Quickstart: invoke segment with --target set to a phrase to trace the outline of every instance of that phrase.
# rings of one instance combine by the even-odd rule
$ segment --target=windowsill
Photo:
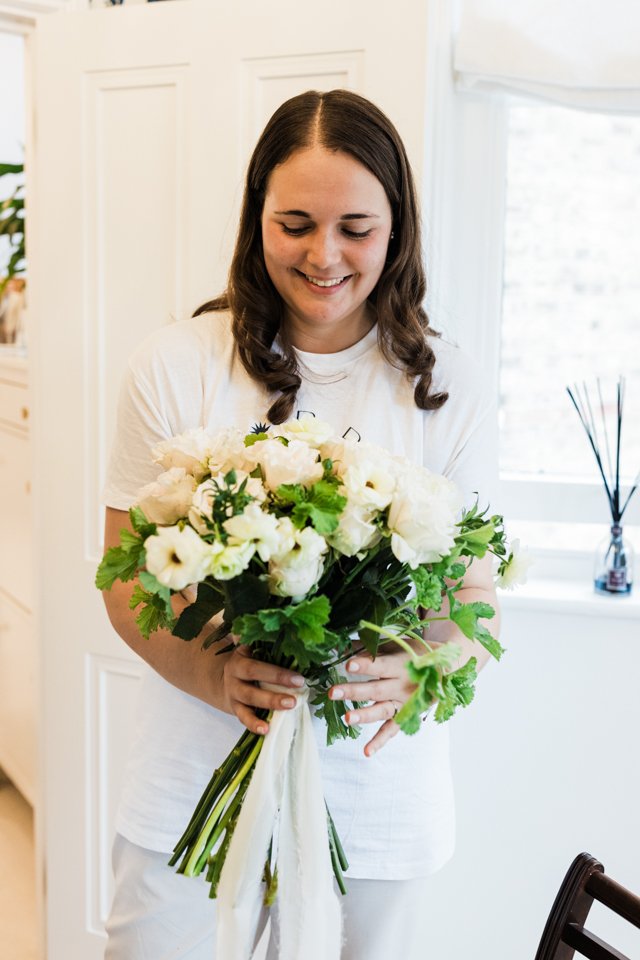
[[[516,587],[514,591],[499,591],[499,601],[504,610],[543,612],[553,612],[563,614],[577,614],[610,619],[640,619],[640,588],[636,585],[629,595],[607,595],[596,593],[590,580],[557,579],[543,579],[531,578],[526,584]]]

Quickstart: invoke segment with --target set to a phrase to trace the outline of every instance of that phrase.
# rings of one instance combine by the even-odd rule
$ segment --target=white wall
[[[481,676],[476,702],[452,721],[453,760],[457,799],[458,843],[454,859],[434,878],[431,902],[423,907],[434,914],[433,938],[425,947],[425,957],[446,960],[532,960],[558,888],[574,856],[584,850],[600,860],[613,878],[635,892],[640,891],[640,844],[638,826],[640,787],[637,740],[640,727],[640,699],[637,692],[640,669],[640,606],[608,597],[610,615],[594,617],[588,608],[594,601],[586,597],[581,614],[577,603],[534,604],[515,595],[504,600],[503,642],[508,650],[500,664],[491,663]],[[595,903],[588,926],[630,957],[640,957],[640,931],[618,922]]]

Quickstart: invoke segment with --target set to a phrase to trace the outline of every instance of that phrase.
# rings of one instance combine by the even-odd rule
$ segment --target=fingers
[[[400,728],[393,719],[389,719],[383,724],[372,739],[365,745],[364,752],[367,757],[371,757],[383,747],[386,743],[400,732]]]
[[[295,693],[304,683],[304,679],[293,671],[257,660],[252,659],[248,651],[242,647],[237,648],[224,666],[224,683],[231,710],[246,727],[253,732],[262,735],[268,732],[269,726],[266,720],[256,715],[256,710],[267,711],[294,709],[296,705]],[[291,694],[262,689],[258,684],[262,682],[280,686],[291,689]]]

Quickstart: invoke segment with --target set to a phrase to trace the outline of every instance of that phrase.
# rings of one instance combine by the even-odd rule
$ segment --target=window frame
[[[432,0],[430,60],[428,74],[430,93],[428,104],[430,118],[425,167],[427,175],[422,185],[428,288],[427,304],[433,326],[476,357],[498,395],[499,387],[507,167],[509,96],[484,95],[456,89],[453,67],[454,13],[446,0]],[[499,509],[510,519],[532,523],[603,524],[611,523],[605,496],[595,463],[593,482],[557,476],[500,472]],[[624,519],[625,525],[640,525],[640,493],[631,502]]]

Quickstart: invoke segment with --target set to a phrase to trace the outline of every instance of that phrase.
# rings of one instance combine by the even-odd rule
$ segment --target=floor
[[[33,820],[31,808],[9,781],[0,772],[0,956],[17,960],[38,960],[36,936],[34,931],[35,903],[35,889]]]

